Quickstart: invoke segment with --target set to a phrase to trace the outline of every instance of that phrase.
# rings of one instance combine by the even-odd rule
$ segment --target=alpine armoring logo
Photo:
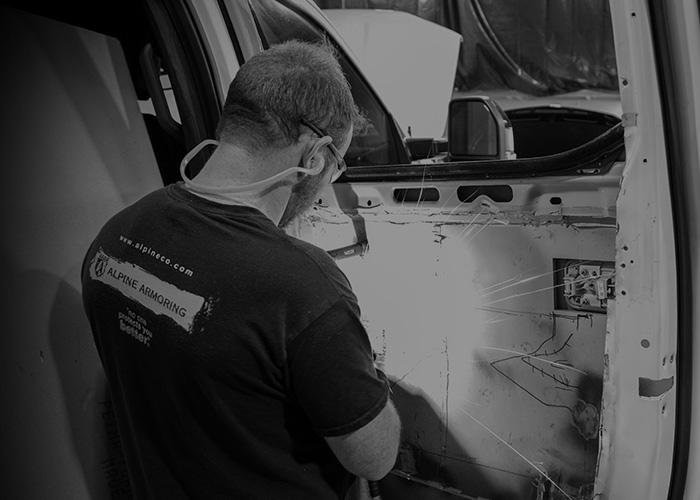
[[[95,263],[95,273],[96,277],[101,277],[104,273],[106,269],[109,258],[108,256],[101,252],[97,256]]]

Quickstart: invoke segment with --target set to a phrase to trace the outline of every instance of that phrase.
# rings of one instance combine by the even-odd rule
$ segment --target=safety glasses
[[[327,146],[336,160],[337,165],[337,169],[331,177],[331,183],[335,182],[343,173],[347,168],[346,162],[335,145],[331,142]],[[319,138],[330,135],[318,127],[301,118],[300,123],[312,130]]]

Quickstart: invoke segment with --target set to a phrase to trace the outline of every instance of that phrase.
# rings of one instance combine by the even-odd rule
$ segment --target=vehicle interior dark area
[[[614,116],[594,111],[556,106],[540,106],[517,109],[512,109],[506,112],[513,129],[515,151],[518,158],[528,158],[551,155],[572,149],[588,142],[598,137],[620,122],[620,119]]]
[[[31,0],[7,2],[8,6],[115,38],[121,45],[137,98],[142,105],[142,114],[164,185],[180,180],[177,166],[186,152],[187,145],[198,142],[193,136],[196,132],[190,129],[198,126],[197,119],[183,122],[178,114],[186,115],[193,106],[203,106],[200,101],[205,98],[185,100],[185,94],[192,95],[197,84],[184,77],[184,71],[176,78],[169,69],[174,66],[188,63],[177,59],[188,57],[173,44],[166,43],[167,30],[154,29],[155,23],[174,23],[173,19],[154,19],[154,13],[167,16],[167,12],[158,9],[160,2],[147,2],[132,0],[107,5],[83,0],[73,0],[68,2],[52,3]],[[213,115],[209,121],[211,130],[218,115],[217,106],[208,106],[208,115]],[[172,2],[171,8],[185,8],[180,2]]]

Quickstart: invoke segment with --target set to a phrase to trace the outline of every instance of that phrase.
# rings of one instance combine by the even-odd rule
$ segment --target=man
[[[184,182],[162,188],[119,213],[106,224],[87,253],[82,274],[84,304],[110,386],[132,485],[137,498],[344,498],[355,476],[371,480],[382,478],[394,465],[399,441],[399,419],[390,401],[386,378],[374,367],[370,344],[360,321],[360,311],[347,279],[324,251],[287,235],[280,229],[309,207],[321,188],[341,173],[358,113],[337,60],[327,46],[290,42],[265,50],[242,66],[231,85],[217,132],[220,142],[200,172],[188,180],[185,160],[182,167]]]

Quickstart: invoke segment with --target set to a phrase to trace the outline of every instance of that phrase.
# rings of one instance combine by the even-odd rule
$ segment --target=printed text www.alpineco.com
[[[171,261],[171,259],[152,248],[139,242],[135,242],[130,239],[120,235],[119,241],[139,251],[143,254],[145,254],[167,265],[189,277],[193,277],[193,271],[190,269],[177,263]]]

